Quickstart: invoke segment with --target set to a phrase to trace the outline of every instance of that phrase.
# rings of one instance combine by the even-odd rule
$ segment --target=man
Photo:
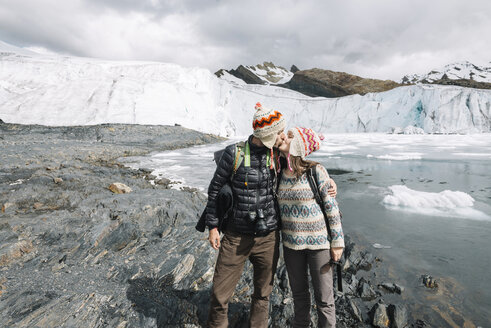
[[[208,327],[228,327],[228,304],[242,273],[245,262],[248,258],[253,265],[254,289],[252,296],[250,315],[250,327],[268,327],[269,298],[272,291],[274,278],[279,255],[279,218],[276,199],[277,173],[277,153],[273,151],[273,147],[278,147],[286,137],[284,133],[285,121],[282,113],[263,107],[257,102],[253,119],[253,132],[240,152],[236,152],[236,145],[230,145],[226,148],[218,164],[208,190],[208,200],[205,219],[206,225],[209,229],[209,241],[212,247],[219,252],[214,274],[208,321]],[[227,220],[223,238],[221,242],[218,228],[219,222],[216,211],[216,202],[219,191],[229,181],[234,196],[233,213]],[[236,159],[241,156],[245,157],[240,161]]]

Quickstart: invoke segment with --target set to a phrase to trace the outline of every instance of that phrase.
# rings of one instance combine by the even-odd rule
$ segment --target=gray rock
[[[348,279],[347,281],[343,280],[343,291],[346,295],[350,295],[353,296],[357,295],[357,292],[359,281],[354,274],[347,274]]]
[[[387,312],[387,308],[386,304],[376,303],[372,308],[370,312],[371,314],[371,324],[376,327],[383,328],[388,328],[390,323],[389,318]]]
[[[278,283],[282,290],[287,290],[289,287],[289,283],[287,271],[285,265],[283,265],[279,267],[277,271],[277,275]]]
[[[372,286],[363,278],[359,281],[358,289],[357,287],[357,292],[360,298],[364,300],[372,300],[376,298],[377,296]]]
[[[400,305],[395,305],[391,304],[388,308],[388,312],[390,323],[390,327],[393,328],[402,328],[407,327],[408,323],[408,317],[407,310],[404,306]]]
[[[349,306],[348,308],[351,314],[352,314],[356,321],[361,322],[363,322],[363,317],[360,310],[354,300],[350,299],[349,302]]]
[[[404,290],[405,288],[395,283],[381,283],[383,284],[379,284],[378,286],[389,292],[394,293],[401,294]]]
[[[1,208],[1,212],[4,213],[10,208],[13,208],[14,204],[12,203],[7,202],[3,204]]]
[[[122,249],[128,245],[132,241],[137,238],[140,234],[138,230],[137,225],[128,221],[118,224],[114,227],[108,227],[104,234],[96,246],[102,249],[110,249],[114,251],[118,251]]]
[[[361,260],[358,265],[358,269],[368,271],[372,269],[372,264],[374,260],[374,255],[369,252],[364,252],[362,253],[361,254]]]
[[[116,182],[109,185],[108,189],[117,194],[129,193],[133,190],[131,188],[124,184],[122,183]]]
[[[363,270],[367,271],[371,270],[373,261],[374,261],[374,256],[370,252],[364,251],[357,246],[353,243],[348,240],[346,243],[346,259],[343,265],[343,271],[349,272],[355,274],[359,270]]]
[[[422,282],[425,287],[433,289],[438,288],[438,284],[436,279],[429,275],[422,275],[421,278]]]

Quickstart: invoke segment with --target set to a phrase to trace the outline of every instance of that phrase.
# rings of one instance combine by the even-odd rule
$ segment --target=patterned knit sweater
[[[285,246],[293,250],[309,249],[313,250],[318,249],[328,249],[331,247],[344,247],[344,237],[341,224],[341,219],[340,214],[336,200],[328,195],[327,191],[329,187],[328,182],[329,176],[323,165],[318,165],[316,168],[317,179],[321,196],[324,201],[331,231],[331,244],[327,238],[327,230],[324,217],[319,205],[316,202],[312,191],[308,182],[307,175],[303,174],[300,178],[292,177],[287,177],[283,174],[279,185],[278,194],[278,200],[280,209],[282,225],[282,239]]]

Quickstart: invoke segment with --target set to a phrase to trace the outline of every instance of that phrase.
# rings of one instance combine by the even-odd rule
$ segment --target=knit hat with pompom
[[[293,138],[290,144],[289,154],[293,156],[299,156],[303,159],[310,154],[315,151],[319,149],[321,144],[321,140],[325,140],[323,135],[319,135],[312,130],[313,129],[298,127],[294,127],[288,131],[289,134],[293,132]]]
[[[256,111],[253,118],[253,135],[259,139],[267,148],[271,149],[274,145],[276,141],[277,134],[285,129],[286,123],[284,118],[282,114],[278,111],[270,109],[264,107],[258,102],[255,107]]]

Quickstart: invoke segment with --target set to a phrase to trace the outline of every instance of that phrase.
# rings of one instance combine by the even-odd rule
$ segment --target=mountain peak
[[[218,77],[229,80],[229,76],[225,72],[249,84],[282,84],[288,82],[293,76],[292,72],[280,66],[276,66],[273,62],[264,62],[261,64],[243,66],[245,65],[239,65],[236,69],[228,70],[221,69],[215,73]]]
[[[491,83],[491,67],[478,66],[468,61],[462,61],[445,65],[443,68],[435,69],[426,74],[420,74],[406,75],[401,79],[401,83],[405,84],[420,83],[438,83],[442,81],[455,80],[468,80],[483,83]]]

